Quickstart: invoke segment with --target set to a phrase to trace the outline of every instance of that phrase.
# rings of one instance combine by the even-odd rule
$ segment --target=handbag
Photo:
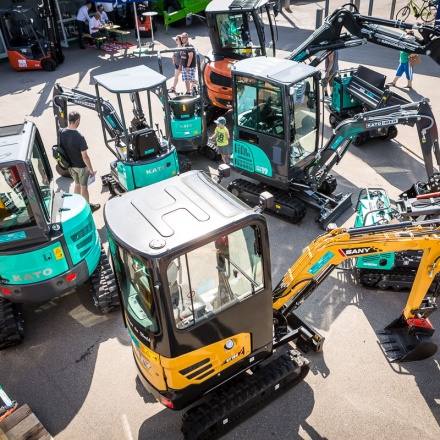
[[[409,55],[408,59],[410,67],[413,67],[421,63],[421,60],[419,55],[417,54],[412,54],[410,55]]]
[[[60,168],[64,170],[68,170],[71,166],[68,156],[64,150],[61,145],[60,138],[60,129],[58,132],[57,142],[58,141],[57,145],[52,146],[52,152],[53,156]]]

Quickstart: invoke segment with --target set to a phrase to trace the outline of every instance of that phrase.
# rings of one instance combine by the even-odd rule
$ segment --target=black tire
[[[329,122],[332,128],[334,128],[338,125],[338,121],[336,116],[332,113],[330,113],[329,118]]]
[[[410,8],[409,6],[405,6],[399,10],[396,14],[396,18],[394,19],[398,20],[405,21],[408,17],[410,13]]]
[[[62,169],[57,163],[56,168],[56,170],[60,176],[68,178],[72,178],[69,171]]]
[[[43,70],[48,71],[50,72],[55,70],[57,66],[57,62],[54,59],[50,58],[45,58],[41,61],[41,65],[43,69]]]
[[[371,288],[376,287],[379,282],[381,278],[381,276],[377,273],[371,272],[367,270],[360,269],[358,272],[359,280],[360,284],[365,287]]]
[[[215,160],[217,155],[213,149],[209,148],[206,147],[203,151],[204,151],[205,156],[209,159],[214,161]]]
[[[394,139],[397,135],[398,134],[398,130],[397,127],[393,126],[391,126],[388,128],[388,132],[387,135],[382,138],[385,140],[390,140]]]
[[[176,1],[175,0],[171,0],[167,2],[166,1],[165,8],[168,14],[170,14],[177,11],[181,9],[181,8],[180,4]]]
[[[353,145],[358,146],[359,146],[365,143],[364,136],[363,138],[362,134],[357,134],[354,138],[352,142]]]
[[[319,188],[320,192],[326,195],[331,195],[336,189],[337,185],[337,181],[335,177],[329,174]]]
[[[234,182],[232,182],[227,188],[229,192],[236,197],[241,199],[241,192],[242,192],[235,184],[234,186]]]
[[[435,6],[429,5],[424,7],[421,11],[420,16],[421,20],[426,23],[430,23],[433,22],[436,16],[437,11],[437,7]]]
[[[179,154],[178,153],[178,157],[180,174],[182,174],[186,172],[191,170],[191,162],[185,155]]]

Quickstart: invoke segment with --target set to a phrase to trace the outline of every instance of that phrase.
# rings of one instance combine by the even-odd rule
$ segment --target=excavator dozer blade
[[[379,339],[379,343],[386,356],[390,362],[397,362],[401,363],[424,360],[432,356],[436,353],[438,348],[436,344],[429,340],[433,332],[425,333],[415,330],[407,325],[403,316],[401,316],[386,327],[383,331],[377,332]]]

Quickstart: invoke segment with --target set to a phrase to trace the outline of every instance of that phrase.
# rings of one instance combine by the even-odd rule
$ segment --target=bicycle
[[[416,18],[420,18],[423,22],[427,23],[431,23],[435,18],[439,1],[437,0],[423,0],[423,4],[421,6],[417,5],[414,0],[409,0],[407,5],[401,8],[396,14],[396,20],[404,21],[409,17],[411,10]]]

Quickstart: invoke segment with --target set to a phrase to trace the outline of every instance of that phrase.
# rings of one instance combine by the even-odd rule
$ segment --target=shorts
[[[217,146],[218,150],[218,151],[221,155],[230,156],[232,153],[232,149],[230,145],[228,144],[229,145],[221,146]]]
[[[75,183],[80,185],[81,186],[87,186],[88,179],[89,177],[89,173],[87,169],[87,167],[81,168],[76,167],[72,167],[68,169]]]
[[[174,68],[175,66],[175,70],[180,70],[180,65],[176,65],[175,63]]]
[[[187,72],[186,68],[182,67],[182,80],[184,81],[195,82],[196,80],[195,76],[196,68],[194,67],[190,67]]]
[[[405,63],[400,63],[396,72],[396,76],[399,77],[400,77],[405,73],[407,81],[411,81],[413,77],[413,70],[411,66],[410,67],[409,62]]]
[[[327,80],[323,79],[322,82],[322,84],[325,88],[327,85],[331,88],[333,88],[334,81],[336,76],[337,76],[338,72],[338,71],[334,71],[334,72],[330,74],[328,79]]]

